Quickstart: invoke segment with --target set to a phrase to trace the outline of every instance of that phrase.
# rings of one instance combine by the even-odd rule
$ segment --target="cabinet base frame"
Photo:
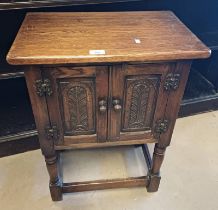
[[[101,190],[105,189],[122,188],[134,187],[145,186],[145,188],[148,184],[149,179],[148,176],[144,176],[140,177],[135,177],[119,179],[103,180],[96,180],[94,181],[80,182],[64,183],[62,187],[62,191],[63,193],[80,192],[84,191]]]
[[[157,183],[155,182],[157,181],[152,179],[156,177],[151,174],[150,175],[151,163],[151,157],[148,148],[146,144],[142,144],[140,145],[136,145],[142,147],[143,154],[147,165],[148,171],[148,175],[146,176],[132,177],[126,178],[108,179],[79,182],[62,183],[61,188],[61,193],[67,193],[78,192],[87,191],[98,190],[109,189],[119,188],[140,187],[146,187],[148,192],[154,192],[154,190],[150,183]],[[54,195],[53,199],[54,201],[58,201],[62,200],[62,196],[59,196],[56,200]],[[158,181],[159,182],[160,178]]]

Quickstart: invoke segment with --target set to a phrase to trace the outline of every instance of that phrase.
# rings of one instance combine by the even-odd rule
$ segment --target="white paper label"
[[[136,44],[142,43],[141,42],[141,40],[136,38],[134,40]]]
[[[89,50],[89,54],[92,55],[104,55],[105,54],[105,50]]]

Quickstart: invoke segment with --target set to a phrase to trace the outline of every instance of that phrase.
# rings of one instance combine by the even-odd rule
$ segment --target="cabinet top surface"
[[[163,11],[157,12],[108,12],[66,13],[28,13],[8,54],[7,60],[10,64],[19,65],[46,64],[74,64],[85,63],[116,62],[141,61],[148,62],[187,59],[204,58],[209,57],[210,51],[171,11]]]

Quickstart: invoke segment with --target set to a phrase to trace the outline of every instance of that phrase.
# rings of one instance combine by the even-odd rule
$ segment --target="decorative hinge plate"
[[[51,83],[49,79],[44,79],[46,80],[37,80],[35,81],[36,91],[39,96],[48,95],[46,96],[51,96],[53,92],[51,88]]]
[[[46,135],[47,139],[56,139],[54,140],[58,139],[59,135],[59,131],[58,130],[57,125],[51,125],[53,126],[48,126],[44,129],[46,130]]]
[[[172,90],[176,90],[179,86],[180,80],[180,76],[182,75],[178,74],[173,74],[171,73],[167,75],[166,78],[164,85],[164,89],[167,91]]]
[[[159,120],[156,122],[155,129],[155,133],[159,134],[159,135],[166,132],[168,128],[169,121],[165,119],[163,120]]]

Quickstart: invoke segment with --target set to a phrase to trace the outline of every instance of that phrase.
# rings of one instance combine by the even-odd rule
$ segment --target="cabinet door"
[[[61,67],[43,68],[43,79],[50,79],[51,86],[53,93],[49,96],[47,96],[47,102],[51,124],[56,126],[58,130],[58,137],[56,141],[56,145],[68,145],[78,143],[89,143],[105,141],[107,136],[107,108],[108,86],[108,71],[107,67],[102,66],[100,67]]]
[[[151,143],[159,137],[154,133],[156,121],[163,119],[168,95],[168,92],[163,88],[166,75],[172,71],[174,66],[173,64],[141,64],[139,65],[131,65],[115,66],[112,70],[110,84],[111,88],[110,101],[111,101],[109,115],[109,123],[108,127],[109,131],[109,138],[111,141],[122,140],[130,140],[151,139]]]

